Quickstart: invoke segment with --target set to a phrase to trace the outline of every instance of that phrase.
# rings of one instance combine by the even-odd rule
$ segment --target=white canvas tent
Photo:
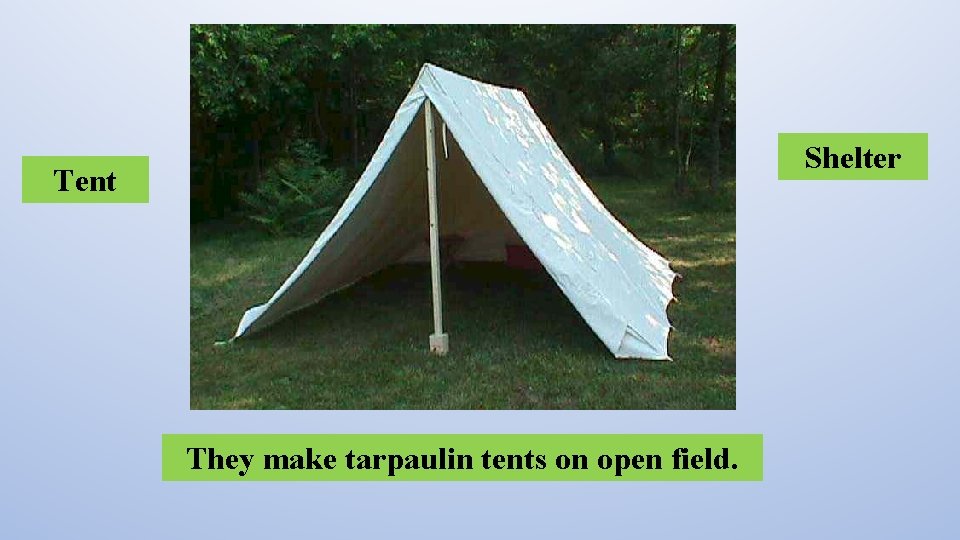
[[[505,260],[507,246],[526,244],[604,345],[618,358],[668,359],[667,340],[670,325],[666,315],[675,276],[667,260],[634,238],[605,208],[568,161],[521,91],[488,85],[426,63],[401,106],[366,169],[341,208],[294,271],[266,303],[249,309],[241,319],[235,338],[255,332],[391,264],[407,260],[432,260],[435,329],[429,343],[435,352],[446,352],[447,338],[442,329],[439,266],[441,243],[447,258],[488,261]]]

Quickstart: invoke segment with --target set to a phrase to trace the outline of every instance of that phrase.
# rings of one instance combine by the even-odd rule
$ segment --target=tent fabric
[[[294,271],[266,303],[249,309],[242,317],[234,338],[261,330],[285,316],[396,262],[429,258],[425,156],[424,101],[430,99],[435,116],[438,169],[441,247],[464,260],[505,260],[508,246],[526,244],[601,341],[618,358],[668,359],[667,340],[670,327],[666,312],[676,274],[663,257],[639,241],[605,208],[568,161],[521,91],[486,84],[426,63],[397,112],[377,150],[346,201]]]

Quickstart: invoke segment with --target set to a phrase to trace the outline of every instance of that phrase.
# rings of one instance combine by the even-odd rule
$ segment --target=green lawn
[[[251,231],[212,225],[195,226],[191,237],[191,408],[199,409],[735,409],[735,212],[692,210],[670,198],[663,186],[626,179],[601,179],[591,183],[604,203],[637,237],[667,257],[684,278],[674,285],[679,301],[668,310],[674,327],[669,346],[674,362],[616,360],[598,340],[549,277],[490,265],[453,265],[444,272],[444,321],[450,335],[451,353],[442,359],[428,354],[427,339],[433,327],[428,266],[393,267],[288,318],[264,332],[225,347],[214,347],[214,342],[231,336],[244,309],[267,299],[304,255],[314,238],[270,239]]]

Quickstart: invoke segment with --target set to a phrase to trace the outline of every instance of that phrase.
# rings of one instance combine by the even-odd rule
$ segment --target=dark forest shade
[[[691,169],[699,168],[714,174],[721,166],[732,169],[735,132],[735,31],[733,26],[595,25],[196,25],[191,27],[191,201],[194,220],[220,216],[237,207],[242,192],[254,190],[268,166],[287,154],[291,141],[309,139],[321,150],[329,167],[344,167],[354,179],[382,136],[393,113],[424,62],[432,62],[488,82],[523,89],[567,155],[581,171],[625,174],[642,177],[671,175],[671,167],[693,185]]]

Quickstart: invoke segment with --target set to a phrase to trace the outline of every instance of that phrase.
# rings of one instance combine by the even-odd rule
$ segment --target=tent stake
[[[428,187],[429,219],[429,232],[432,286],[434,329],[434,333],[429,337],[430,351],[437,355],[445,355],[449,349],[449,339],[447,334],[443,333],[442,320],[440,273],[439,233],[437,190],[437,181],[434,128],[431,102],[427,98],[424,103],[425,119],[426,167]]]

